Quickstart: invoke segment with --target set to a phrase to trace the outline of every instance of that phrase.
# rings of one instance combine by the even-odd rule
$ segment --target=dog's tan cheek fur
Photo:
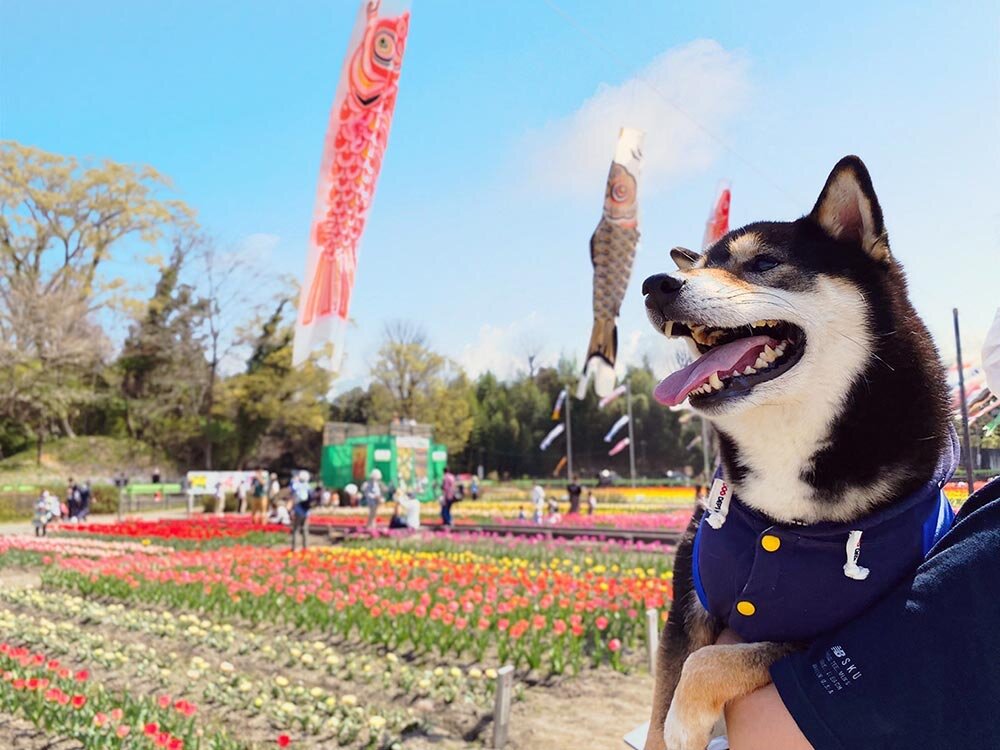
[[[686,272],[689,276],[705,275],[712,278],[721,284],[743,291],[756,289],[757,288],[725,269],[712,267],[714,268],[695,268]]]

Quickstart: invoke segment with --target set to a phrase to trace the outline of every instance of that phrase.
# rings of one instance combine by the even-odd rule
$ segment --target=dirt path
[[[83,747],[81,743],[72,739],[47,736],[44,731],[25,719],[0,712],[0,746],[6,750],[76,750]]]
[[[12,568],[0,568],[0,584],[2,584],[4,589],[27,588],[31,588],[39,586],[41,581],[39,572],[35,570],[28,570]]]
[[[601,669],[597,674],[585,674],[551,689],[537,688],[527,691],[524,700],[512,706],[509,747],[515,750],[578,748],[624,748],[623,735],[649,718],[649,704],[653,689],[653,677],[644,672],[626,675]]]

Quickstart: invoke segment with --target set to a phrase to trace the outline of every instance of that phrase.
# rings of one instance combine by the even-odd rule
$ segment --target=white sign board
[[[209,495],[214,494],[216,485],[221,483],[223,490],[228,494],[234,494],[241,480],[245,483],[248,496],[249,496],[253,478],[256,472],[252,471],[188,471],[186,477],[190,492],[195,495]]]

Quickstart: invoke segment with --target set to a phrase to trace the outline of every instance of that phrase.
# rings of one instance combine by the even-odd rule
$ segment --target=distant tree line
[[[527,370],[504,382],[488,371],[472,381],[458,367],[430,349],[422,332],[404,323],[387,326],[380,351],[372,370],[372,384],[367,388],[355,388],[333,399],[330,416],[337,421],[386,424],[396,417],[434,424],[436,437],[448,446],[453,468],[474,473],[481,464],[486,472],[502,477],[542,476],[551,475],[566,452],[566,438],[562,435],[544,453],[539,447],[544,437],[558,422],[552,420],[552,410],[560,391],[568,385],[573,391],[580,371],[574,363],[564,360],[551,367],[537,367],[532,355]],[[662,476],[667,470],[682,471],[690,465],[696,472],[701,466],[698,423],[684,424],[681,416],[654,402],[651,394],[658,380],[647,363],[629,369],[626,375],[631,385],[637,473],[647,476]],[[609,458],[610,446],[628,434],[624,427],[609,445],[602,440],[613,423],[627,412],[625,395],[600,410],[597,397],[591,392],[584,401],[573,400],[571,407],[574,471],[582,477],[592,477],[605,468],[627,477],[629,470],[629,450]]]

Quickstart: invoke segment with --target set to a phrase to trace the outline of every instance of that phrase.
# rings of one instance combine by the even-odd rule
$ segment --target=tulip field
[[[245,518],[81,524],[58,529],[48,537],[0,536],[0,581],[9,575],[33,576],[32,585],[0,587],[0,744],[9,733],[40,749],[59,737],[67,748],[403,748],[488,746],[498,668],[515,667],[515,701],[581,681],[603,681],[615,674],[641,675],[646,671],[645,612],[652,607],[665,619],[672,596],[671,549],[662,544],[510,537],[461,530],[411,535],[383,532],[371,538],[289,552],[285,528],[251,526]],[[658,523],[683,526],[679,516],[659,516]]]

